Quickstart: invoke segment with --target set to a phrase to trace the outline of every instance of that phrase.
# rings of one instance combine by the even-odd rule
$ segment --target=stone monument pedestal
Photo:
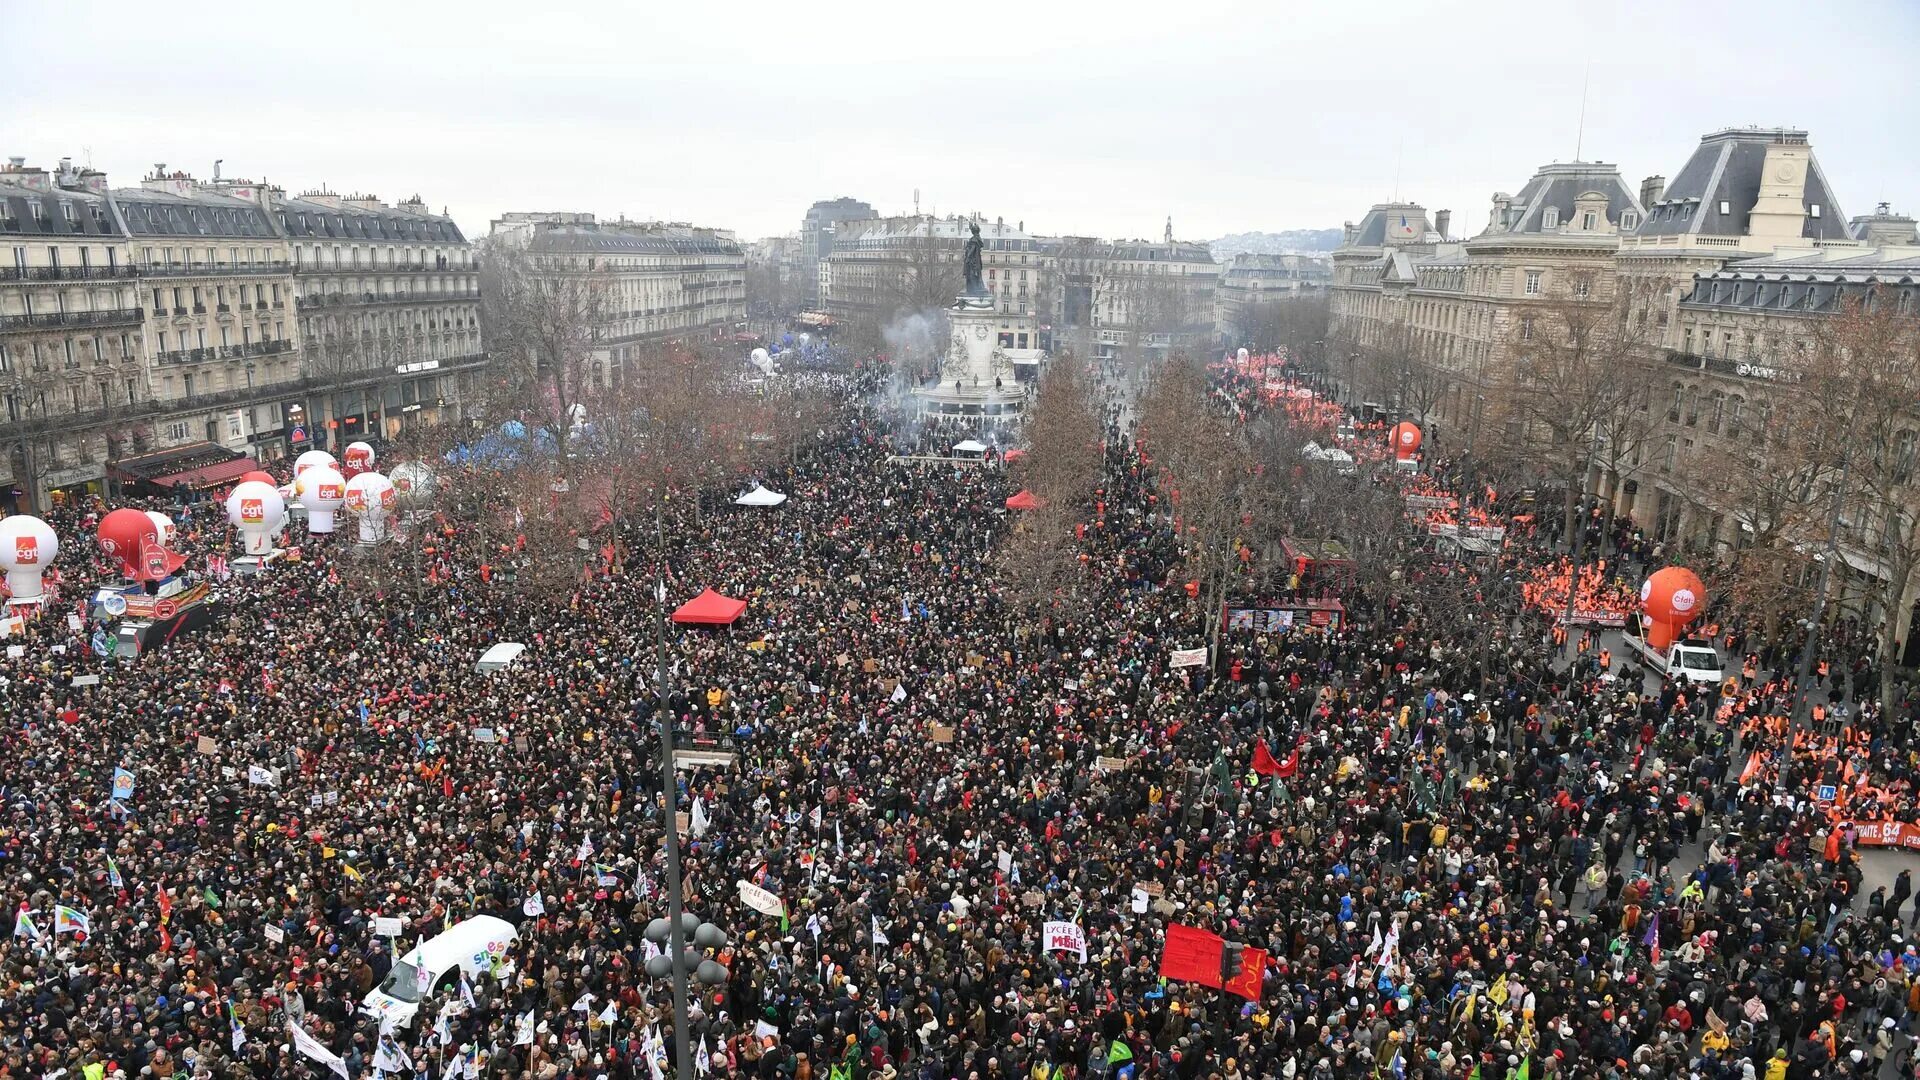
[[[1025,403],[1024,387],[1016,380],[1013,363],[999,343],[1000,324],[1008,318],[995,311],[992,297],[983,293],[962,293],[946,312],[950,326],[949,341],[938,384],[914,391],[922,412],[926,417],[943,417],[974,422],[980,435],[1018,423]]]

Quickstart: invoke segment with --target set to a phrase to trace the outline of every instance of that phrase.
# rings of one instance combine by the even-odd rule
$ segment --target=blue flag
[[[111,795],[113,800],[123,800],[132,798],[135,787],[135,778],[128,770],[116,767],[113,773]]]

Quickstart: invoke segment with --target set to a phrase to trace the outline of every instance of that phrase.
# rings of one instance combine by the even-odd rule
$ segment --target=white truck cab
[[[1694,684],[1721,685],[1725,678],[1725,665],[1717,650],[1709,641],[1694,638],[1675,641],[1662,652],[1648,645],[1635,626],[1629,625],[1625,632],[1625,643],[1652,667],[1669,678],[1681,679]]]

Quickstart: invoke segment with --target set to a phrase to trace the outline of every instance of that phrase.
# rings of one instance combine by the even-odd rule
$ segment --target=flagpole
[[[655,492],[656,553],[655,564],[657,681],[655,687],[661,739],[661,765],[663,781],[663,825],[668,897],[668,953],[673,994],[675,1063],[678,1080],[692,1080],[688,1025],[688,983],[690,974],[685,965],[685,935],[682,923],[684,900],[677,822],[677,797],[671,712],[668,700],[668,666],[666,656],[664,561],[666,554],[661,500],[664,493]]]

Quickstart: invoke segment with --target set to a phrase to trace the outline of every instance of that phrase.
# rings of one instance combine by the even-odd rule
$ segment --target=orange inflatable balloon
[[[1419,427],[1410,422],[1403,421],[1395,425],[1390,436],[1392,446],[1397,458],[1401,460],[1411,459],[1422,443],[1422,433]]]
[[[1643,613],[1656,621],[1662,621],[1684,626],[1699,616],[1705,601],[1705,587],[1698,576],[1683,567],[1667,567],[1656,572],[1647,579],[1641,590],[1641,605]]]

